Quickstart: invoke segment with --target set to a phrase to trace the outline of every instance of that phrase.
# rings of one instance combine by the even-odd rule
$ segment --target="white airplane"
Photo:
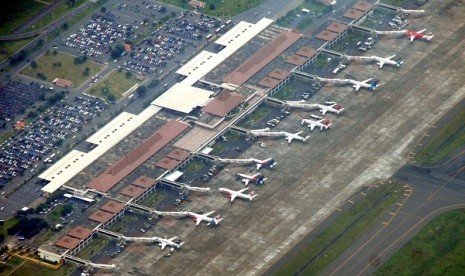
[[[288,141],[289,145],[294,139],[297,140],[304,142],[311,136],[309,136],[303,137],[299,135],[303,132],[301,131],[298,132],[294,133],[285,132],[281,132],[284,137],[285,135],[285,139]]]
[[[333,102],[328,102],[326,103],[330,105],[323,105],[317,104],[318,108],[319,108],[322,115],[324,115],[328,112],[339,114],[344,111],[344,108],[340,105]]]
[[[220,218],[219,216],[213,217],[215,218],[209,217],[209,216],[213,214],[216,211],[211,211],[211,212],[204,214],[199,214],[192,212],[188,212],[188,215],[193,218],[196,224],[197,225],[198,225],[203,221],[207,222],[207,225],[210,226],[218,225],[220,221],[221,221],[225,218]]]
[[[246,188],[236,191],[225,188],[219,188],[219,191],[223,192],[228,194],[231,200],[232,203],[236,197],[247,199],[251,200],[250,201],[258,195],[253,193],[253,191],[248,194],[242,193],[250,188],[247,187]]]
[[[319,127],[321,131],[324,129],[328,129],[332,124],[329,120],[323,119],[318,120],[318,121],[310,119],[302,119],[301,122],[302,126],[303,124],[307,124],[310,128],[312,132],[315,127]]]
[[[361,87],[370,89],[371,90],[375,90],[378,85],[379,85],[377,81],[375,81],[371,78],[368,79],[363,81],[358,81],[350,79],[347,80],[348,82],[352,84],[355,89],[355,91],[358,91]]]
[[[157,242],[158,242],[162,250],[164,250],[165,247],[168,246],[178,249],[184,244],[184,242],[178,243],[177,243],[173,241],[177,239],[177,237],[174,237],[170,239],[157,238],[156,241]]]
[[[268,159],[262,160],[254,159],[254,162],[256,163],[256,167],[258,171],[261,167],[263,167],[273,168],[273,167],[278,163],[273,160],[275,159],[269,158]]]
[[[393,65],[400,67],[401,64],[403,64],[403,62],[401,59],[395,60],[392,59],[397,55],[393,55],[385,58],[376,56],[371,56],[372,59],[376,61],[379,66],[380,70],[382,68],[384,64]]]
[[[248,175],[240,173],[236,173],[236,178],[241,180],[241,181],[245,183],[245,186],[247,186],[251,180],[255,185],[263,184],[264,183],[266,179],[263,175],[259,173],[252,175]]]

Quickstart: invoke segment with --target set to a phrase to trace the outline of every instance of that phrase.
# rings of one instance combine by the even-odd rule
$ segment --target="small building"
[[[74,83],[72,81],[65,79],[60,78],[56,78],[52,81],[52,85],[53,84],[60,87],[66,88],[71,87]]]
[[[132,45],[131,44],[125,43],[124,46],[125,52],[130,52],[132,48]]]
[[[206,5],[206,3],[202,1],[195,0],[191,0],[188,4],[190,4],[188,5],[194,8],[199,8],[204,9]]]
[[[217,116],[221,117],[225,117],[237,107],[245,100],[245,97],[241,95],[236,93],[232,93],[224,90],[205,106],[202,110],[207,113]]]
[[[317,1],[323,4],[328,5],[329,5],[333,6],[337,4],[337,1],[335,0],[319,0]]]

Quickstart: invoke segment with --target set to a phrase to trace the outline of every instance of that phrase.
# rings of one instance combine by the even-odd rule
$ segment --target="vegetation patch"
[[[154,192],[153,192],[140,203],[142,205],[150,207],[154,207],[163,200],[166,196],[166,194],[160,191],[155,190]]]
[[[288,12],[277,20],[277,24],[286,27],[291,27],[294,21],[295,20],[299,21],[297,27],[301,31],[307,27],[312,23],[312,16],[318,16],[318,17],[331,11],[331,7],[323,4],[314,0],[306,0],[296,8]],[[302,9],[307,9],[311,13],[307,14],[301,13]]]
[[[0,62],[4,61],[5,60],[16,52],[24,46],[33,40],[33,38],[27,38],[29,39],[25,39],[13,41],[6,41],[0,42]]]
[[[384,264],[378,270],[375,274],[379,276],[386,275],[465,275],[465,267],[464,263],[465,257],[465,227],[465,210],[461,209],[445,213],[435,218]]]
[[[257,122],[264,118],[266,115],[270,113],[270,110],[267,108],[263,106],[259,106],[261,107],[256,108],[251,114],[245,117],[245,119],[241,120],[241,121],[238,126],[245,128],[249,128]]]
[[[281,89],[277,92],[273,94],[273,97],[280,100],[285,100],[289,99],[290,95],[292,95],[295,91],[295,87],[292,85],[287,85]]]
[[[103,65],[88,60],[84,57],[78,57],[55,51],[48,51],[35,61],[32,61],[29,66],[22,70],[20,74],[44,80],[51,83],[56,78],[61,78],[69,80],[73,82],[75,87],[80,85],[98,72],[103,68]]]
[[[206,4],[205,8],[197,11],[202,13],[212,15],[218,17],[231,17],[241,12],[261,4],[265,0],[236,0],[232,1],[214,0],[203,0]],[[187,9],[193,9],[188,4],[190,0],[161,0],[161,2],[181,7]]]
[[[415,156],[417,162],[424,165],[433,165],[442,162],[452,154],[465,145],[465,109],[462,109],[459,113],[452,118],[435,133]]]
[[[40,10],[46,6],[45,4],[39,1],[29,0],[18,0],[14,1],[8,1],[8,4],[2,5],[2,11],[0,17],[0,35],[8,35],[12,34],[15,29],[21,26],[25,22],[40,12]]]
[[[77,267],[77,266],[70,263],[68,263],[63,266],[59,269],[57,270],[53,270],[43,266],[30,262],[25,262],[24,264],[18,267],[15,271],[10,274],[12,276],[54,276],[71,275],[71,274]]]
[[[46,26],[51,23],[77,8],[87,1],[88,0],[75,0],[73,1],[65,1],[59,4],[56,8],[52,10],[35,23],[34,25],[29,28],[29,30],[39,29]]]
[[[381,223],[380,220],[397,200],[403,195],[401,184],[386,184],[374,189],[370,191],[365,191],[367,195],[356,200],[352,207],[340,213],[322,232],[306,245],[302,251],[294,257],[285,265],[277,271],[276,275],[294,275],[298,273],[305,275],[317,275],[330,264],[364,233],[373,227],[376,223]]]
[[[120,70],[114,70],[105,78],[97,83],[92,87],[85,92],[100,98],[109,100],[110,102],[114,102],[121,98],[124,93],[133,86],[141,81],[138,81],[131,72],[124,72]]]

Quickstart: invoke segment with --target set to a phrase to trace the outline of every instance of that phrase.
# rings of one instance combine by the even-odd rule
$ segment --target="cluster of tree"
[[[82,76],[89,76],[90,73],[90,69],[87,67],[86,67],[82,74],[84,75]]]
[[[75,57],[73,62],[75,63],[73,64],[82,64],[86,62],[87,60],[87,56],[82,56],[80,57]]]
[[[136,90],[136,93],[141,97],[142,97],[146,94],[147,88],[145,85],[143,85],[139,86]]]
[[[121,44],[117,44],[113,49],[110,45],[111,57],[113,58],[117,58],[121,56],[121,55],[125,50],[123,45]]]
[[[47,77],[44,73],[40,72],[39,71],[36,75],[38,78],[45,81],[47,78]]]
[[[67,204],[65,205],[64,205],[61,211],[60,215],[63,217],[64,217],[68,214],[70,214],[73,210],[74,209],[72,204]]]
[[[53,105],[65,98],[65,96],[66,96],[64,92],[63,91],[59,93],[55,93],[49,98],[48,99],[48,103],[51,105]]]
[[[153,79],[153,81],[152,79],[148,85],[148,88],[152,88],[158,85],[159,84],[159,80],[157,79]]]
[[[30,66],[33,68],[37,68],[37,62],[35,61],[31,61]]]
[[[21,50],[18,54],[9,58],[9,61],[11,65],[15,65],[23,61],[27,58],[28,54],[25,50]]]
[[[48,225],[46,221],[40,218],[32,218],[30,219],[26,217],[21,217],[18,222],[7,229],[7,233],[10,235],[14,235],[18,234],[25,237],[25,238],[29,239],[36,235],[37,234],[43,229],[48,227]]]
[[[61,65],[61,62],[57,62],[53,63],[53,66],[57,67],[61,67],[62,63]]]

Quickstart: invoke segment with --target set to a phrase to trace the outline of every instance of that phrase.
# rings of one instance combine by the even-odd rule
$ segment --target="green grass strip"
[[[386,275],[465,275],[465,227],[465,209],[459,209],[445,213],[435,218],[429,223],[403,247],[378,269],[375,274],[379,276]]]
[[[398,184],[389,184],[380,186],[364,197],[357,200],[352,207],[344,211],[325,229],[300,252],[278,271],[274,275],[293,275],[297,274],[308,275],[317,275],[340,255],[356,240],[366,231],[373,227],[376,223],[380,223],[380,219],[385,215],[388,210],[402,195],[402,187]]]

